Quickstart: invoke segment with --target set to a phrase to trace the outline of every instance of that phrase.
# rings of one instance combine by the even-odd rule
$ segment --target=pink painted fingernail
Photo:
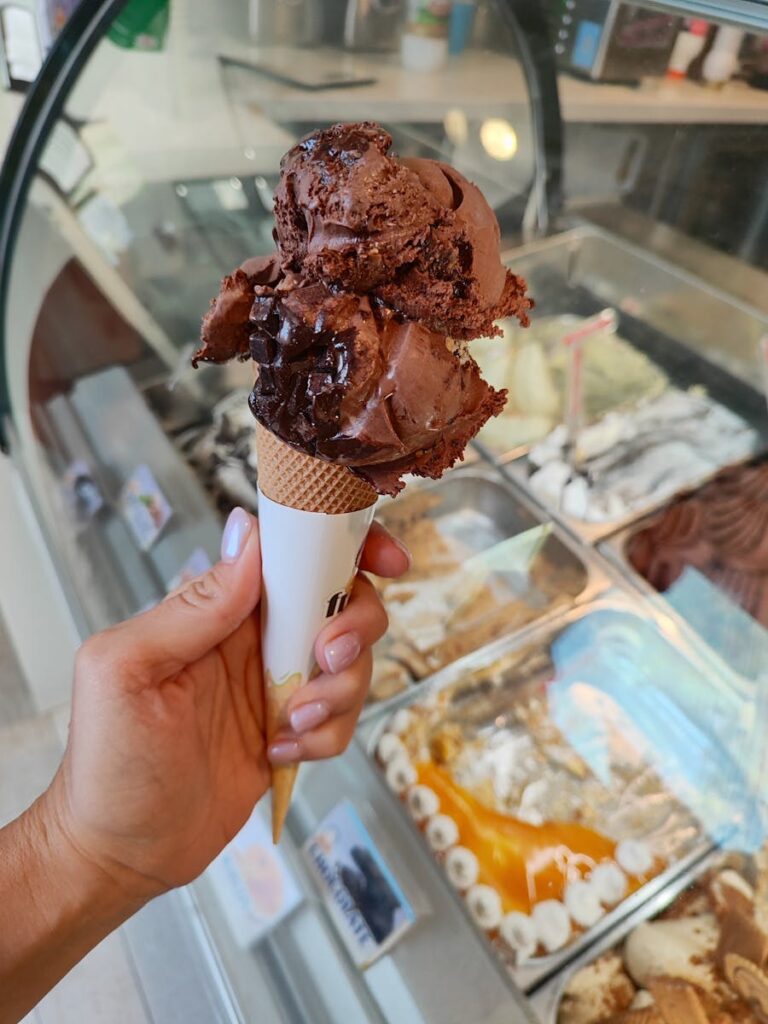
[[[307,702],[290,713],[290,721],[292,729],[299,734],[312,730],[326,721],[330,716],[330,707],[326,701]]]
[[[229,514],[222,538],[221,547],[221,557],[224,562],[233,563],[238,559],[243,550],[246,540],[251,528],[251,518],[244,509],[237,507]]]
[[[269,758],[272,763],[279,764],[287,764],[297,762],[300,758],[300,747],[298,742],[290,740],[276,742],[269,747]]]
[[[350,632],[336,637],[325,645],[324,651],[325,659],[331,674],[337,674],[343,671],[354,663],[360,654],[361,648],[360,640],[356,633]]]

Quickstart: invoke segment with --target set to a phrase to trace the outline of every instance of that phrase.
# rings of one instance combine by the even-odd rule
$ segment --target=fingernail
[[[221,545],[221,557],[223,561],[231,563],[236,561],[242,552],[249,532],[251,528],[251,518],[244,509],[237,507],[230,513],[223,533]]]
[[[413,558],[411,553],[407,546],[400,540],[392,535],[391,539],[395,546],[400,550],[407,560],[409,570],[413,564]]]
[[[324,651],[325,659],[331,674],[338,674],[353,664],[360,654],[361,648],[360,640],[355,633],[350,632],[340,635],[325,645]]]
[[[300,747],[297,741],[283,741],[272,744],[269,748],[269,758],[272,763],[281,764],[293,763],[299,760],[300,756]]]
[[[330,706],[324,701],[318,701],[305,704],[295,709],[290,716],[291,727],[297,734],[301,734],[317,727],[330,717]]]

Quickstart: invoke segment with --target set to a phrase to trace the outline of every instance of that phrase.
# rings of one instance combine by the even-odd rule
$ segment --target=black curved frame
[[[5,335],[5,315],[14,247],[33,173],[51,130],[80,71],[113,20],[128,0],[81,0],[47,57],[39,75],[29,90],[24,106],[11,138],[0,173],[0,448],[7,451],[7,440],[4,429],[6,418],[11,415],[12,406],[3,354],[7,343]]]

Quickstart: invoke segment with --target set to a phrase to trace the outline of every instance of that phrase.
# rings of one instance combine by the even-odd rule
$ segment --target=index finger
[[[395,538],[379,522],[374,522],[371,526],[363,552],[360,568],[381,577],[393,578],[403,575],[410,567],[412,563],[411,555],[406,547],[402,542]]]

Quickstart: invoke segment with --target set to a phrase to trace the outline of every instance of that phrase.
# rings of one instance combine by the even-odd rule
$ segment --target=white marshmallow
[[[613,906],[620,902],[627,893],[628,883],[626,876],[619,866],[613,862],[604,862],[596,866],[590,875],[589,883],[594,888],[601,903],[606,906]]]
[[[411,786],[416,782],[417,778],[416,771],[408,760],[403,757],[397,757],[388,764],[386,771],[386,780],[391,789],[400,796]]]
[[[492,887],[485,885],[474,885],[467,894],[466,899],[471,915],[477,924],[485,930],[491,930],[499,927],[502,919],[502,905],[500,896]]]
[[[532,917],[539,943],[550,953],[554,952],[566,945],[571,935],[572,928],[568,911],[563,903],[553,899],[543,901],[533,906]]]
[[[597,890],[586,881],[579,880],[569,883],[566,887],[564,898],[565,904],[572,919],[579,925],[584,928],[592,927],[603,915],[604,911],[600,903]]]
[[[505,943],[516,955],[516,963],[520,964],[535,955],[538,942],[537,930],[531,917],[521,912],[509,912],[503,918],[500,925],[500,933]]]
[[[412,816],[417,822],[421,822],[434,815],[439,811],[439,799],[436,793],[431,788],[424,785],[415,785],[410,791],[407,798],[408,806]]]
[[[452,884],[459,890],[466,890],[476,883],[479,873],[479,861],[473,852],[464,846],[457,846],[448,851],[445,864],[448,877]]]
[[[407,756],[405,747],[401,739],[397,736],[390,732],[386,732],[381,737],[377,746],[377,754],[382,763],[387,764],[399,755],[405,757]]]
[[[642,840],[636,839],[624,839],[618,843],[615,854],[616,860],[626,873],[632,876],[639,877],[646,875],[653,868],[654,858],[648,844]]]
[[[429,820],[426,829],[426,834],[429,845],[435,852],[443,852],[447,850],[458,842],[459,834],[458,826],[454,820],[445,814],[437,814]]]

